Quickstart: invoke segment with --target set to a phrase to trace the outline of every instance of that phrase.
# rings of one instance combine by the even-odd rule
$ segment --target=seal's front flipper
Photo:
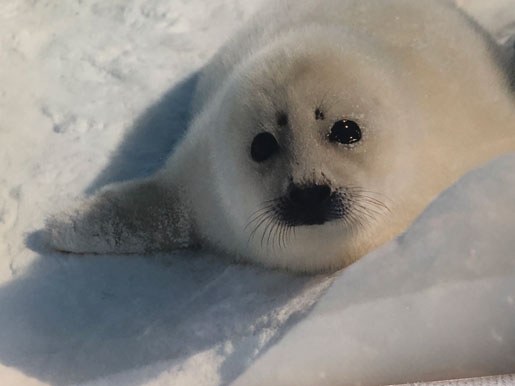
[[[168,186],[163,186],[160,182],[153,179],[133,181],[111,185],[94,196],[81,202],[78,207],[51,218],[46,222],[45,234],[47,242],[55,249],[63,252],[107,254],[141,253],[186,248],[192,245],[192,225],[188,211],[180,200],[178,192]]]

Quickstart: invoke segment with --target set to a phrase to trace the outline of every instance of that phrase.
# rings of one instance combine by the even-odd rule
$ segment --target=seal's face
[[[359,70],[363,63],[317,54],[317,60],[300,56],[291,61],[278,57],[269,59],[265,65],[246,72],[245,78],[238,80],[226,99],[222,111],[230,113],[216,118],[223,136],[217,135],[215,148],[224,150],[214,155],[214,168],[223,190],[220,195],[236,228],[232,232],[241,234],[241,243],[254,245],[262,260],[271,256],[296,259],[303,253],[323,252],[318,247],[323,244],[335,251],[334,243],[350,242],[365,233],[370,234],[376,224],[383,222],[391,211],[389,197],[395,186],[390,170],[398,177],[400,161],[395,149],[406,140],[399,129],[407,125],[401,121],[401,114],[390,106],[400,105],[382,74],[372,74]],[[355,75],[362,73],[363,79]]]
[[[321,225],[327,222],[346,218],[353,215],[350,205],[351,199],[348,189],[339,189],[334,187],[331,181],[327,180],[323,172],[320,173],[324,178],[320,181],[304,181],[296,182],[292,178],[285,194],[269,202],[266,211],[252,221],[257,221],[262,217],[266,217],[267,213],[273,217],[278,224],[289,227],[316,225]],[[251,158],[257,163],[265,163],[281,152],[281,147],[272,132],[264,131],[259,133],[254,137],[250,149]],[[346,119],[341,119],[333,124],[327,135],[326,141],[349,145],[353,145],[360,141],[362,137],[361,129],[356,122]],[[286,113],[281,112],[277,114],[277,126],[282,127],[288,126],[288,117]],[[315,111],[315,120],[324,120],[324,113],[318,107]]]

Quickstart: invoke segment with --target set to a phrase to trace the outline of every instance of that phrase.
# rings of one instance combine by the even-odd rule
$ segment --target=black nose
[[[327,185],[305,185],[303,186],[291,185],[289,189],[289,197],[292,202],[296,205],[303,206],[315,206],[321,204],[329,198],[331,194],[331,188]]]

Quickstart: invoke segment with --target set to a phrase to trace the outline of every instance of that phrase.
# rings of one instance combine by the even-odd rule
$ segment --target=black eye
[[[252,143],[251,148],[251,155],[253,160],[257,162],[261,162],[265,161],[273,155],[279,150],[279,145],[273,134],[266,132],[262,132],[255,137]]]
[[[361,140],[362,135],[361,130],[357,123],[353,121],[349,120],[340,120],[334,124],[328,136],[331,142],[338,142],[344,144],[352,144],[357,142]]]

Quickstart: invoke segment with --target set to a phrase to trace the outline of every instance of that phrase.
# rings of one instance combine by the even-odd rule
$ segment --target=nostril
[[[319,202],[320,202],[324,201],[330,197],[331,191],[330,187],[327,185],[316,185],[314,188]]]
[[[306,186],[298,187],[300,186],[292,185],[289,191],[289,197],[291,201],[295,204],[300,205],[313,205],[320,204],[329,198],[331,193],[331,188],[327,185],[314,185]]]
[[[294,203],[300,203],[303,199],[304,194],[303,189],[300,188],[294,185],[290,187],[289,192],[289,196],[290,200]]]

